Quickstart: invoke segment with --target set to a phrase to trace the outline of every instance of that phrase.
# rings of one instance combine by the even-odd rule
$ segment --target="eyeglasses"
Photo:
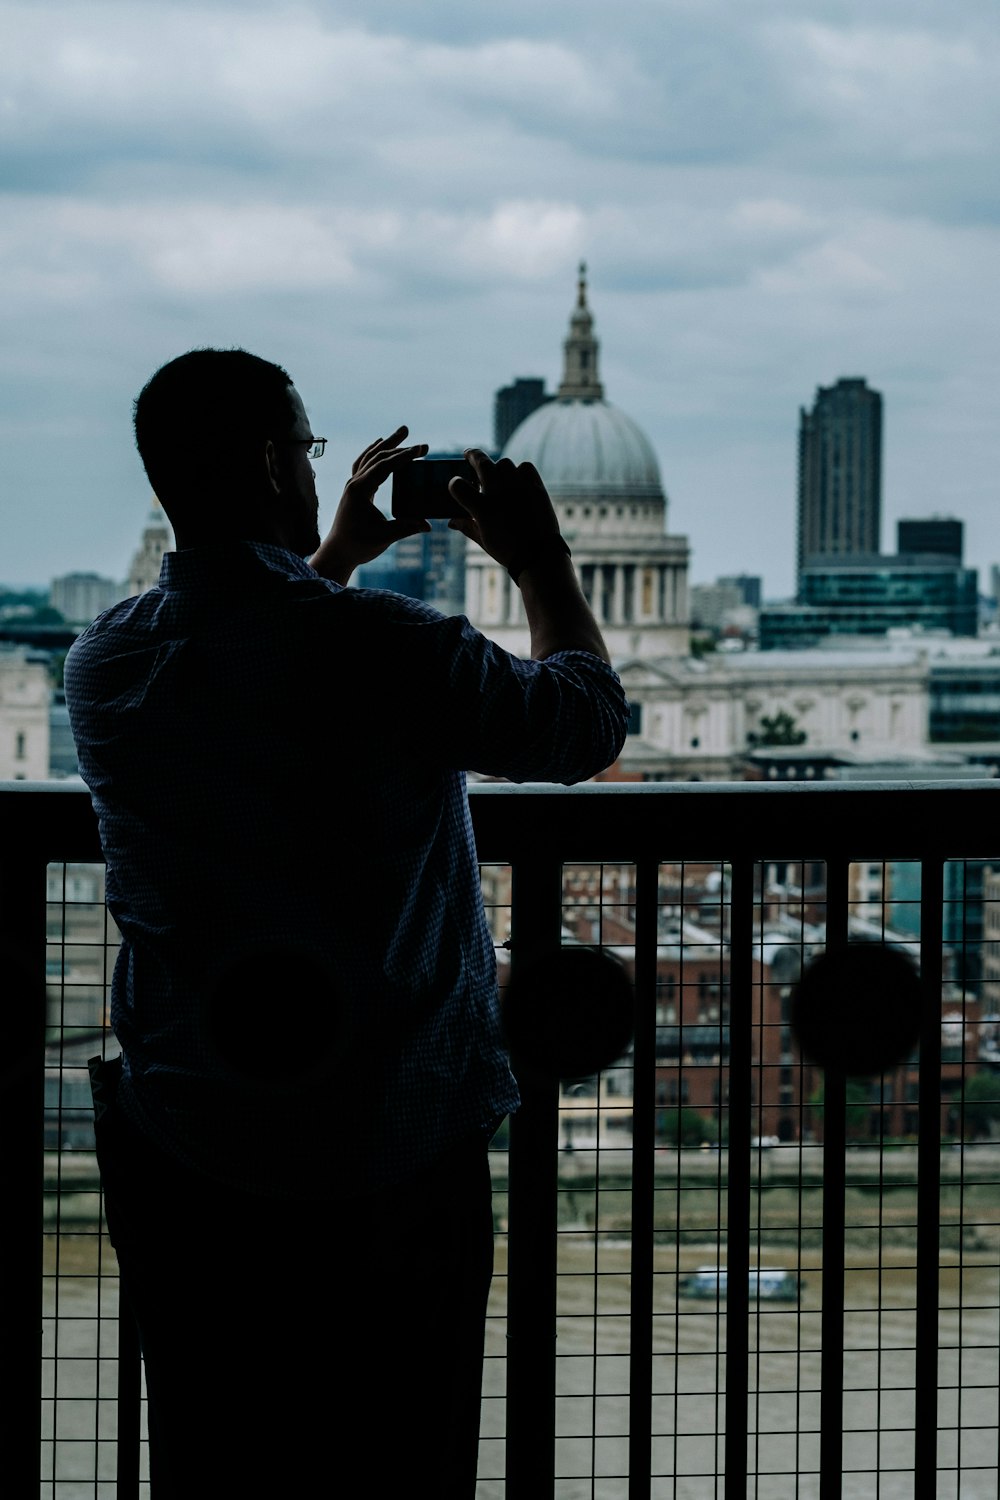
[[[289,438],[281,440],[290,444],[304,446],[307,450],[306,455],[309,460],[314,460],[322,457],[328,440],[322,437],[312,437],[307,440]]]

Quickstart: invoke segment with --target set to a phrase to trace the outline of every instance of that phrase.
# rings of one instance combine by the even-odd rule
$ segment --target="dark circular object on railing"
[[[918,1043],[924,1006],[923,984],[913,961],[901,950],[872,942],[825,952],[806,967],[792,993],[791,1026],[801,1053],[808,1062],[852,1076],[872,1076],[896,1067],[910,1055]]]
[[[503,995],[501,1011],[505,1036],[516,1071],[533,1073],[552,1080],[591,1077],[612,1065],[626,1052],[634,1034],[634,999],[632,983],[622,963],[602,949],[585,946],[551,946],[518,960]]]

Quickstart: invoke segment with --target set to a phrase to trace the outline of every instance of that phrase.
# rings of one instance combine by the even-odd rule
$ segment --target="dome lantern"
[[[606,401],[597,366],[599,345],[587,301],[586,265],[580,264],[577,302],[570,319],[569,335],[564,342],[564,375],[555,398],[538,407],[514,430],[502,451],[516,463],[530,461],[536,465],[554,499],[600,498],[657,501],[665,505],[658,464],[652,445],[637,424],[627,414]],[[653,532],[663,533],[666,512],[662,510],[652,525]]]
[[[599,344],[593,332],[593,319],[586,300],[586,263],[581,263],[579,269],[577,306],[571,316],[569,333],[564,342],[564,368],[562,381],[557,392],[557,399],[602,400],[603,389],[598,376],[598,362]]]

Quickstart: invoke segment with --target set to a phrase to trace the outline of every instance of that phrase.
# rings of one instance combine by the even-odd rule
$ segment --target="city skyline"
[[[941,7],[838,0],[638,4],[536,8],[515,0],[498,15],[444,0],[422,7],[316,0],[296,8],[113,1],[86,9],[47,1],[4,5],[4,237],[0,247],[0,422],[6,459],[0,583],[37,586],[75,570],[122,576],[150,497],[128,426],[132,398],[157,365],[190,346],[240,343],[288,366],[330,447],[318,473],[324,518],[330,518],[352,458],[374,436],[403,420],[435,449],[490,443],[493,393],[521,376],[558,384],[560,344],[577,261],[587,259],[608,399],[632,415],[654,443],[670,504],[671,528],[690,537],[695,582],[739,571],[763,574],[769,597],[789,596],[795,584],[796,415],[817,388],[859,374],[886,397],[883,533],[903,517],[948,513],[964,520],[967,558],[985,575],[1000,555],[996,524],[999,217],[992,182],[1000,55],[997,17],[976,0]]]

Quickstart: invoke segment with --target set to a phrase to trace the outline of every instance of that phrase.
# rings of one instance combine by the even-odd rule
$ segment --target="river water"
[[[628,1373],[628,1246],[596,1244],[564,1245],[560,1259],[560,1320],[557,1343],[557,1494],[561,1500],[624,1500],[627,1495]],[[915,1284],[912,1254],[883,1252],[882,1274],[870,1264],[849,1267],[846,1275],[844,1500],[913,1500]],[[656,1500],[705,1500],[723,1494],[722,1470],[725,1364],[725,1313],[713,1304],[675,1299],[676,1259],[668,1251],[658,1254],[654,1367],[653,1494]],[[811,1500],[819,1494],[820,1267],[802,1262],[806,1283],[800,1304],[765,1304],[751,1322],[751,1383],[747,1495],[753,1500]],[[997,1265],[993,1262],[942,1265],[939,1379],[939,1500],[998,1500],[997,1437],[1000,1324]],[[502,1500],[503,1342],[501,1257],[496,1312],[488,1333],[479,1500]],[[682,1272],[708,1262],[688,1253]],[[768,1265],[796,1264],[771,1256]]]
[[[629,1245],[581,1233],[560,1235],[557,1361],[557,1500],[627,1500]],[[95,1239],[63,1242],[59,1281],[46,1280],[44,1495],[64,1500],[113,1500],[116,1283],[111,1275],[96,1276]],[[849,1265],[846,1278],[844,1500],[913,1500],[915,1280],[911,1253],[883,1249],[881,1274],[872,1264]],[[725,1323],[724,1307],[675,1298],[677,1262],[672,1250],[657,1250],[655,1314],[653,1480],[654,1500],[713,1500],[721,1496]],[[942,1265],[939,1382],[939,1500],[998,1500],[999,1285],[996,1261],[949,1258]],[[806,1258],[800,1266],[806,1282],[800,1304],[770,1304],[752,1319],[748,1500],[814,1500],[818,1495],[820,1270]],[[503,1500],[505,1242],[501,1235],[487,1336],[478,1500]],[[683,1253],[682,1272],[714,1257],[693,1247]],[[768,1264],[795,1264],[778,1254]]]

